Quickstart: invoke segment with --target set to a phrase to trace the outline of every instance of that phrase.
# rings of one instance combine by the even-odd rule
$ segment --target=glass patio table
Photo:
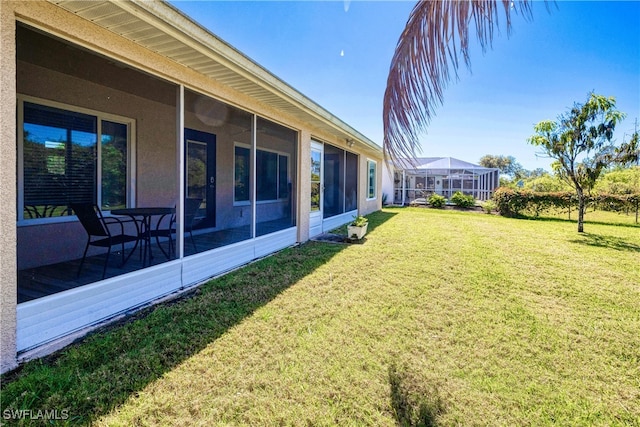
[[[143,241],[143,259],[142,263],[143,267],[146,265],[147,253],[150,265],[152,257],[151,246],[151,218],[154,216],[162,216],[174,214],[177,210],[172,207],[138,207],[136,208],[127,208],[110,210],[112,215],[128,216],[135,220],[139,219],[142,225],[139,236]]]

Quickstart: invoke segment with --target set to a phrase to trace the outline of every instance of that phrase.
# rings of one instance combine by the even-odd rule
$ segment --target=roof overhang
[[[47,0],[52,3],[70,12],[141,46],[252,98],[268,106],[309,124],[313,127],[343,140],[352,140],[362,148],[380,153],[383,148],[283,81],[168,3],[161,1],[135,0],[122,1],[112,0]]]

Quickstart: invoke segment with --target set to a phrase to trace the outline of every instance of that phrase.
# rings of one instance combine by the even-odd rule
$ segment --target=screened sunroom
[[[39,268],[71,260],[84,261],[85,235],[70,206],[86,202],[97,206],[109,222],[116,223],[113,212],[125,212],[138,222],[124,220],[124,234],[136,236],[145,229],[139,213],[126,208],[137,206],[163,208],[152,211],[154,232],[158,221],[163,229],[177,229],[180,218],[174,215],[180,201],[176,115],[184,107],[184,210],[188,200],[197,200],[189,220],[184,255],[191,255],[295,227],[296,164],[298,136],[296,131],[192,90],[185,89],[181,108],[176,100],[177,86],[113,62],[20,24],[17,28],[19,153],[18,172],[18,303],[24,302],[179,258],[176,232],[166,232],[153,247],[147,241],[148,257],[131,256],[125,264],[115,256],[103,261],[104,250],[90,247],[82,266],[65,264],[55,271]],[[94,252],[103,255],[96,260]]]
[[[0,157],[0,186],[5,208],[1,213],[0,274],[3,278],[0,318],[0,372],[13,368],[21,360],[44,354],[105,322],[190,289],[204,281],[346,223],[359,214],[364,215],[380,209],[378,164],[382,161],[382,148],[165,2],[133,2],[98,0],[90,2],[28,1],[0,2],[0,17],[7,30],[2,32],[2,85]]]
[[[404,161],[404,168],[393,170],[393,203],[402,205],[411,203],[420,199],[425,199],[434,194],[439,194],[448,199],[455,193],[459,191],[467,195],[471,195],[478,200],[487,200],[491,198],[494,190],[499,186],[499,170],[494,168],[487,168],[457,159],[449,157],[435,157],[431,158],[417,158],[415,162]]]

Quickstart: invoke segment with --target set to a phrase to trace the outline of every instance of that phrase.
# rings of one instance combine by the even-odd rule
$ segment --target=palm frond
[[[425,131],[437,107],[443,103],[443,93],[453,75],[457,78],[457,72],[461,61],[470,67],[469,48],[469,31],[475,28],[475,34],[483,50],[492,43],[494,33],[499,27],[500,8],[504,12],[507,35],[511,28],[512,13],[522,13],[526,18],[531,18],[531,0],[512,1],[508,0],[424,0],[418,2],[411,13],[405,28],[399,39],[391,64],[384,97],[383,114],[384,136],[383,146],[385,159],[397,164],[401,158],[414,159],[420,151],[419,135]]]

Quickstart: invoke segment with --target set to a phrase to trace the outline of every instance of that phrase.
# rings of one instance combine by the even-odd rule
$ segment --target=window
[[[278,185],[277,185],[279,176],[278,171],[278,154],[273,152],[257,150],[256,159],[256,174],[257,201],[274,200],[278,199]]]
[[[285,155],[278,155],[278,198],[282,199],[289,197],[289,188],[290,184],[289,179],[289,157]]]
[[[376,184],[377,180],[376,173],[376,169],[377,165],[375,161],[369,160],[367,162],[368,177],[367,198],[372,199],[376,198]]]
[[[101,187],[101,203],[102,209],[107,210],[119,208],[123,208],[127,206],[127,165],[128,129],[126,124],[102,120],[101,133],[101,168],[102,172]]]
[[[21,219],[31,219],[47,217],[58,217],[69,214],[69,204],[85,202],[97,203],[104,211],[126,206],[131,193],[128,183],[131,120],[120,120],[103,115],[77,111],[22,101],[22,138],[22,202]]]
[[[298,135],[296,131],[263,118],[256,117],[255,150],[255,198],[256,202],[255,211],[255,237],[260,236],[289,228],[295,225],[296,211],[294,179],[296,172],[295,160],[297,151]]]
[[[235,167],[234,178],[235,182],[234,187],[234,202],[240,202],[249,201],[250,165],[250,152],[249,148],[235,145]]]
[[[256,201],[269,201],[273,200],[284,199],[289,196],[289,155],[263,150],[256,150]],[[234,202],[249,202],[249,194],[250,149],[242,146],[236,145],[235,150]]]

